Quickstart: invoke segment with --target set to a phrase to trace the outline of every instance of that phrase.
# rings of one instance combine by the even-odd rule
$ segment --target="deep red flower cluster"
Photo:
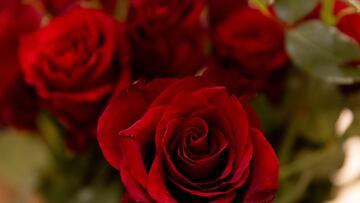
[[[242,202],[251,203],[260,202],[269,203],[273,201],[278,187],[278,161],[275,153],[263,134],[257,116],[247,100],[258,92],[270,89],[272,79],[289,64],[289,60],[285,48],[285,25],[277,17],[271,8],[264,12],[248,4],[246,0],[165,0],[129,0],[125,19],[118,20],[118,1],[62,0],[42,0],[33,5],[19,0],[0,1],[0,125],[36,130],[36,118],[39,109],[48,111],[67,130],[66,140],[70,148],[76,151],[84,151],[90,142],[98,142],[107,161],[120,172],[121,179],[126,189],[123,202]],[[337,28],[360,44],[359,14],[347,12],[339,18]],[[319,18],[319,5],[305,20]],[[335,13],[339,13],[348,7],[338,2]]]
[[[118,0],[45,0],[37,1],[1,0],[0,7],[0,125],[26,129],[36,130],[36,117],[40,109],[51,113],[67,132],[66,140],[70,148],[76,151],[84,151],[89,143],[97,140],[107,161],[120,172],[121,179],[126,189],[122,202],[224,202],[269,203],[273,201],[278,187],[278,161],[273,149],[264,136],[255,112],[247,100],[258,92],[273,89],[272,81],[281,79],[280,73],[290,63],[284,47],[286,26],[274,13],[271,7],[266,11],[250,6],[246,0],[129,0],[125,19],[118,20]],[[337,25],[338,29],[360,44],[360,14],[347,11],[349,5],[336,1],[334,13],[338,18]],[[320,3],[303,21],[319,19],[322,5]]]

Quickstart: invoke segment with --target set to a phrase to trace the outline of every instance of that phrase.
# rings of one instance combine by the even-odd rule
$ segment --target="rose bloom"
[[[146,84],[140,82],[117,94],[106,109],[100,119],[98,126],[98,140],[104,155],[110,164],[120,171],[122,181],[127,191],[122,202],[242,202],[251,203],[260,202],[269,203],[273,200],[278,187],[278,160],[272,148],[258,127],[258,120],[250,106],[244,102],[239,101],[236,97],[229,95],[225,88],[207,83],[201,78],[190,77],[181,80],[173,79],[159,79]]]
[[[241,72],[245,77],[252,79],[260,78],[266,76],[273,71],[283,67],[288,63],[288,58],[284,48],[284,31],[282,26],[271,16],[265,16],[258,10],[245,6],[230,15],[216,27],[212,36],[214,45],[214,56],[220,65],[226,69],[232,69],[234,68]]]
[[[20,36],[38,28],[40,20],[40,16],[29,6],[22,4],[20,0],[6,0],[0,2],[0,73],[1,77],[0,84],[0,125],[10,126],[23,129],[34,129],[36,120],[37,106],[35,92],[30,87],[25,84],[19,63],[18,54],[19,40]]]
[[[122,88],[130,83],[130,75],[128,66],[129,58],[129,46],[125,36],[124,26],[99,10],[77,8],[62,16],[56,17],[46,26],[27,36],[22,40],[21,49],[21,63],[27,82],[36,88],[38,94],[42,99],[42,104],[59,119],[62,124],[76,136],[69,140],[79,147],[83,146],[87,136],[91,134],[96,135],[96,124],[99,116],[115,88]]]
[[[202,68],[204,60],[204,51],[206,39],[205,31],[203,26],[200,22],[200,16],[204,8],[205,0],[191,1],[179,1],[175,0],[163,1],[157,0],[153,1],[141,0],[139,1],[130,1],[129,17],[127,21],[129,25],[129,34],[133,48],[133,66],[138,76],[148,78],[152,78],[162,76],[176,77],[196,74],[198,69]]]

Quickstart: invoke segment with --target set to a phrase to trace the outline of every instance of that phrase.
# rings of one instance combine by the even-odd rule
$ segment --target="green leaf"
[[[303,18],[312,11],[319,2],[319,0],[276,0],[274,6],[276,12],[279,17],[284,21],[290,23],[294,23]]]
[[[345,67],[348,62],[359,60],[360,58],[360,48],[352,39],[339,31],[334,27],[326,25],[320,21],[315,20],[302,24],[297,28],[288,32],[286,38],[286,48],[288,53],[296,66],[312,75],[336,84],[351,84],[360,81],[360,71],[353,67]]]

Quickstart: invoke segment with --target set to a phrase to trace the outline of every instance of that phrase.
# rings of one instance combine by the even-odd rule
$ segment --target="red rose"
[[[204,8],[204,0],[192,1],[179,1],[175,0],[167,1],[162,1],[158,0],[152,1],[140,0],[131,2],[129,13],[128,22],[130,28],[129,33],[133,47],[133,66],[139,76],[150,78],[161,76],[178,76],[191,75],[201,68],[204,60],[205,34],[203,26],[200,22],[200,15]]]
[[[260,11],[249,7],[243,7],[232,14],[216,27],[213,34],[214,54],[221,65],[225,68],[235,68],[249,78],[260,78],[265,76],[271,72],[282,67],[287,64],[288,58],[284,48],[284,31],[282,26],[272,17],[263,15]]]
[[[124,27],[113,19],[98,10],[78,8],[62,16],[53,19],[48,25],[25,37],[21,45],[21,58],[22,66],[27,82],[35,87],[44,104],[61,122],[66,127],[74,134],[84,136],[89,133],[95,134],[96,122],[106,103],[116,86],[121,88],[129,84],[130,80],[128,65],[129,57],[129,48],[125,35]],[[78,138],[79,141],[83,142],[84,138]]]
[[[0,8],[0,73],[1,77],[0,84],[0,124],[8,126],[13,126],[24,129],[31,129],[35,128],[37,106],[34,92],[24,83],[19,62],[18,56],[19,36],[36,29],[39,25],[40,17],[30,6],[23,5],[20,0],[8,0],[6,1],[1,1]]]
[[[179,80],[171,79],[155,80],[146,85],[139,83],[117,94],[106,109],[100,119],[98,126],[98,140],[104,155],[109,162],[120,171],[121,178],[129,195],[125,200],[129,202],[240,202],[261,202],[268,203],[273,200],[278,186],[278,163],[275,153],[258,128],[257,120],[253,114],[245,112],[246,105],[238,100],[233,96],[229,96],[225,88],[208,84],[201,78],[192,77]]]

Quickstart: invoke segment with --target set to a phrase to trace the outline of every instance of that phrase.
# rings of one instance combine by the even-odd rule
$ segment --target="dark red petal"
[[[274,151],[261,132],[255,128],[251,128],[251,138],[254,148],[254,152],[251,164],[251,173],[249,179],[249,187],[245,193],[244,203],[259,203],[257,202],[271,203],[274,198],[278,188],[278,177],[279,167],[278,160]]]
[[[145,162],[146,158],[151,158],[151,154],[149,154],[155,145],[155,133],[156,125],[161,117],[165,107],[157,107],[149,109],[144,116],[128,129],[119,132],[120,139],[119,140],[118,147],[120,147],[124,155],[121,161],[122,165],[129,170],[129,172],[136,181],[144,187],[147,187],[148,175],[146,169]]]
[[[144,189],[145,188],[140,187],[140,186],[132,177],[127,171],[126,169],[122,169],[120,174],[122,182],[125,185],[128,192],[131,198],[128,198],[133,200],[135,200],[131,202],[151,203],[153,202],[151,198]]]
[[[120,137],[118,134],[120,130],[123,130],[131,126],[138,119],[143,115],[147,108],[149,104],[144,96],[143,92],[135,87],[131,87],[123,91],[115,97],[112,100],[101,116],[98,123],[98,141],[104,155],[104,156],[111,165],[119,170],[123,155],[119,149],[118,144],[120,141]]]
[[[152,198],[158,202],[176,203],[177,202],[172,196],[170,193],[166,184],[164,168],[162,161],[161,155],[157,155],[150,170],[149,174],[148,191]]]
[[[205,88],[198,90],[198,92],[207,96],[212,103],[218,109],[225,115],[232,129],[233,133],[233,137],[234,141],[230,143],[230,149],[236,149],[236,158],[233,166],[235,178],[235,180],[238,180],[239,175],[235,175],[237,173],[242,174],[247,167],[250,161],[252,153],[252,146],[249,139],[249,125],[247,115],[239,101],[229,96],[225,89],[221,88]]]
[[[120,136],[118,136],[119,131],[129,128],[133,124],[143,115],[154,98],[163,91],[163,89],[173,82],[173,80],[165,79],[158,79],[160,80],[155,80],[146,85],[140,82],[126,89],[114,93],[114,95],[109,104],[101,116],[98,123],[98,141],[103,153],[105,157],[112,166],[118,169],[123,155],[119,150],[118,145]]]
[[[230,125],[225,115],[213,106],[211,106],[206,109],[202,109],[195,112],[190,116],[198,116],[205,119],[208,125],[214,127],[215,127],[220,130],[228,141],[230,146],[232,146],[234,142],[234,135]],[[224,170],[218,180],[209,182],[209,183],[205,185],[217,185],[212,183],[223,182],[226,177],[231,173],[233,165],[235,158],[235,151],[232,147],[228,147],[229,152],[228,150],[227,162],[225,166],[224,165]]]
[[[153,103],[152,106],[165,105],[169,104],[174,98],[177,95],[181,92],[191,92],[198,89],[206,86],[210,86],[203,78],[197,77],[189,77],[181,80],[179,80],[171,85],[156,98]],[[185,98],[181,100],[185,101]]]
[[[180,117],[186,117],[195,109],[203,108],[207,106],[207,101],[205,97],[201,95],[198,94],[198,95],[187,92],[181,92],[176,95],[172,95],[174,96],[171,100],[167,101],[170,103],[167,108],[158,126],[159,126],[156,133],[156,146],[158,150],[162,150],[161,149],[163,142],[165,138],[167,140],[172,138],[164,137],[164,135],[166,128],[167,122],[173,118]],[[152,107],[153,106],[158,106],[153,103]],[[190,99],[183,99],[185,98],[192,98]],[[172,88],[168,88],[167,90]],[[162,93],[159,97],[161,97]],[[173,136],[175,135],[171,135],[169,136]]]
[[[223,195],[222,195],[216,198],[214,198],[216,199],[209,202],[211,203],[228,203],[232,201],[233,201],[233,200],[236,196],[236,192],[234,191],[227,194]]]

